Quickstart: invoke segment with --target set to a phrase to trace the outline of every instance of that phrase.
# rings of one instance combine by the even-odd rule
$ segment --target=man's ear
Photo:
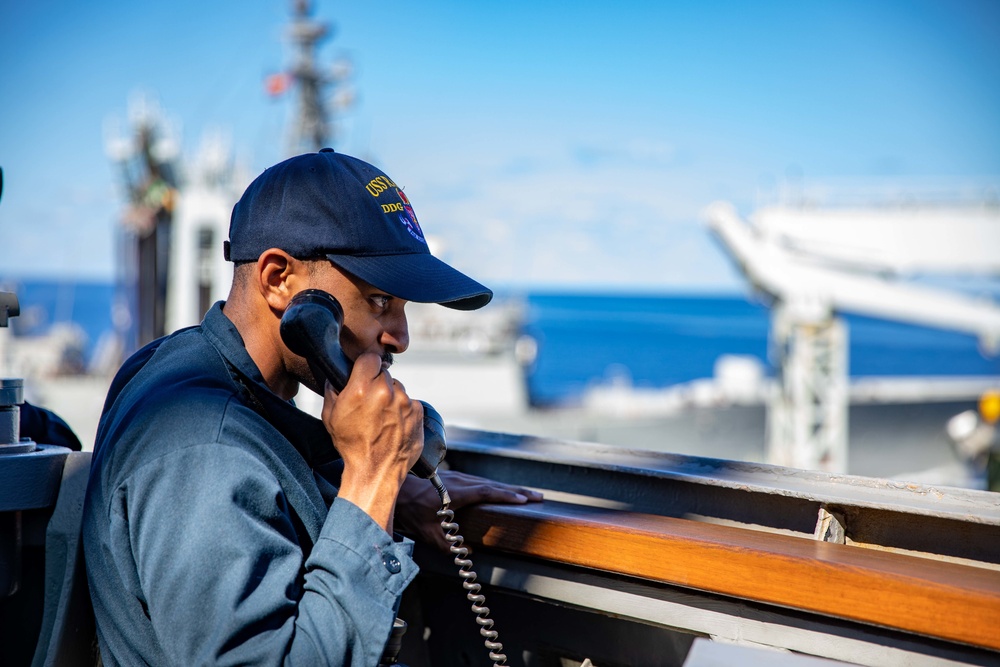
[[[284,251],[276,248],[272,248],[263,252],[258,258],[256,268],[257,288],[271,309],[279,313],[283,313],[293,295],[304,288],[306,267],[304,263],[296,259]]]

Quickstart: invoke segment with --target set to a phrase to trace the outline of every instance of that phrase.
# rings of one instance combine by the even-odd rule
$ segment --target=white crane
[[[995,354],[1000,346],[1000,306],[992,301],[898,279],[902,275],[924,272],[1000,275],[1000,207],[993,205],[877,208],[827,208],[778,206],[757,210],[748,225],[728,202],[715,202],[705,211],[708,224],[753,286],[772,298],[772,354],[778,370],[778,386],[770,402],[768,417],[768,456],[772,463],[793,467],[847,472],[848,374],[848,332],[838,313],[848,312],[971,333],[979,338],[983,350]]]

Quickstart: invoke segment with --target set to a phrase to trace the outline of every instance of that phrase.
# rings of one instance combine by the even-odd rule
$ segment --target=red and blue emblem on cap
[[[422,231],[412,206],[403,191],[397,188],[396,191],[402,202],[403,206],[403,210],[399,215],[399,221],[413,237],[423,243],[427,244]]]

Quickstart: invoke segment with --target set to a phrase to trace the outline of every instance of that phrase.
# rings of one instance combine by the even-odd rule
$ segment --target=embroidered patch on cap
[[[415,215],[413,208],[405,194],[401,190],[397,189],[396,191],[400,198],[403,204],[403,210],[399,215],[399,220],[413,237],[421,242],[426,244],[425,238]]]

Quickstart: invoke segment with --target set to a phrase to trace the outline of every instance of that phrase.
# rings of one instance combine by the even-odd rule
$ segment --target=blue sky
[[[1000,175],[1000,2],[891,2],[408,2],[350,3],[318,0],[316,15],[337,25],[321,54],[328,61],[347,53],[354,63],[355,104],[341,119],[337,149],[371,159],[405,187],[425,230],[443,239],[448,260],[492,286],[734,291],[743,283],[705,231],[699,214],[712,200],[727,199],[749,214],[758,196],[786,178],[872,180],[926,178],[978,179]],[[266,99],[261,81],[291,61],[282,34],[291,3],[281,1],[142,3],[5,0],[0,9],[0,161],[6,182],[0,209],[0,276],[51,276],[111,279],[121,201],[114,173],[103,149],[102,127],[108,117],[125,115],[130,92],[148,90],[180,125],[184,151],[192,154],[205,130],[226,129],[255,174],[283,157],[282,134],[291,102]]]

